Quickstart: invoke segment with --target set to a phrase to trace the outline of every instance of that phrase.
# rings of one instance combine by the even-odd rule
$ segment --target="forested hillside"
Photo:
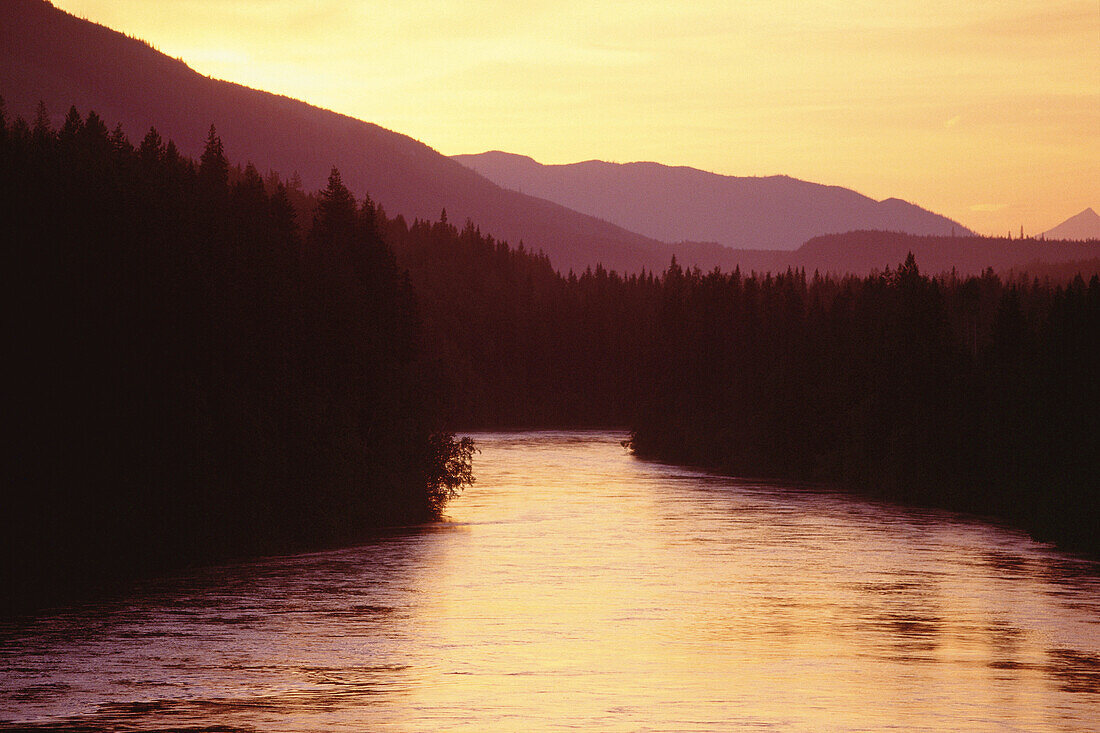
[[[445,431],[441,379],[419,350],[419,314],[411,286],[384,243],[371,201],[358,206],[335,170],[319,196],[311,224],[300,230],[285,188],[277,184],[269,194],[254,167],[233,173],[213,127],[197,165],[151,129],[137,146],[95,114],[72,111],[56,131],[43,113],[31,124],[0,115],[0,218],[4,223],[10,349],[4,395],[10,432],[5,454],[15,475],[4,495],[5,586],[20,602],[179,564],[352,541],[369,527],[429,519],[469,476],[469,447]]]
[[[1048,280],[1023,274],[1008,282],[995,275],[927,277],[913,259],[866,277],[808,275],[802,268],[773,274],[688,270],[673,261],[664,273],[617,274],[600,267],[562,276],[544,254],[496,240],[473,224],[391,218],[369,198],[358,204],[334,168],[324,189],[313,194],[230,164],[213,127],[195,163],[151,129],[137,146],[95,114],[72,110],[59,130],[42,113],[31,123],[0,114],[0,213],[9,227],[7,276],[12,345],[6,397],[14,433],[7,455],[16,475],[5,500],[6,580],[19,599],[191,562],[353,541],[369,527],[431,518],[471,475],[471,444],[454,440],[449,428],[629,427],[637,454],[744,474],[835,482],[901,500],[940,504],[1003,517],[1047,537],[1096,551],[1099,384],[1093,374],[1100,350],[1100,277]]]
[[[42,0],[4,0],[0,25],[0,90],[13,114],[32,119],[41,100],[56,128],[72,104],[83,110],[93,109],[137,140],[153,125],[167,138],[175,140],[184,156],[199,157],[208,126],[215,120],[231,161],[243,165],[249,160],[264,174],[273,169],[289,179],[297,174],[308,191],[325,186],[331,164],[339,165],[347,188],[360,197],[368,193],[392,213],[411,218],[435,218],[445,207],[458,222],[470,216],[488,232],[553,253],[555,267],[580,269],[598,262],[621,270],[664,265],[672,251],[658,242],[545,200],[504,189],[409,136],[297,100],[205,76],[142,41],[69,14]]]
[[[702,465],[742,475],[775,476],[836,482],[896,500],[940,505],[1001,517],[1050,538],[1099,552],[1095,528],[1100,525],[1100,416],[1100,385],[1094,375],[1100,352],[1100,278],[1075,279],[1065,287],[1023,277],[1007,284],[990,272],[981,277],[932,279],[921,274],[912,256],[897,268],[865,278],[807,278],[803,271],[759,278],[670,270],[663,279],[652,370],[633,423],[632,447],[640,455]]]
[[[452,415],[458,424],[474,427],[631,426],[637,455],[695,464],[742,475],[782,477],[834,483],[902,501],[939,505],[1001,517],[1044,536],[1095,552],[1100,510],[1099,384],[1093,374],[1100,355],[1100,277],[1047,278],[1019,272],[1009,281],[988,270],[980,276],[926,276],[913,258],[865,277],[825,277],[796,270],[760,275],[685,270],[675,263],[663,273],[625,277],[599,269],[568,278],[556,274],[543,257],[511,248],[467,226],[390,220],[387,235],[410,274],[423,304],[426,337],[457,397]]]

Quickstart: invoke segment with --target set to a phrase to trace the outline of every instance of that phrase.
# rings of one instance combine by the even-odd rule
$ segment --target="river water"
[[[1100,569],[1012,531],[944,512],[903,509],[828,492],[720,477],[634,459],[615,433],[478,434],[477,483],[449,506],[445,522],[385,534],[361,547],[252,562],[163,578],[99,604],[62,609],[0,628],[0,720],[10,726],[125,730],[172,729],[291,731],[866,731],[1100,731]]]

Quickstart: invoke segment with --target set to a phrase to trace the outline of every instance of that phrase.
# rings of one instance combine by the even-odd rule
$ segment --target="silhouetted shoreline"
[[[416,296],[381,235],[373,202],[356,202],[334,168],[327,188],[315,196],[312,221],[300,229],[288,189],[275,177],[265,181],[252,166],[232,171],[213,126],[201,160],[193,163],[151,129],[137,147],[95,114],[71,110],[61,128],[54,131],[43,108],[32,123],[6,120],[0,105],[0,213],[7,224],[13,347],[6,386],[14,437],[5,448],[16,475],[4,496],[6,608],[64,599],[105,583],[183,566],[358,541],[369,528],[431,519],[471,477],[472,445],[448,432],[443,415],[447,398],[434,365],[422,354]]]
[[[1100,278],[1076,278],[1066,286],[1026,279],[1005,283],[990,272],[980,278],[926,277],[911,257],[897,269],[865,278],[823,279],[792,272],[762,281],[718,274],[669,273],[664,284],[676,294],[663,302],[651,386],[644,392],[631,443],[640,456],[707,467],[720,472],[830,482],[893,501],[950,508],[998,518],[1068,547],[1096,554],[1100,514],[1097,385],[1093,372],[1100,351]]]
[[[630,426],[637,454],[729,472],[834,482],[896,500],[997,516],[1064,545],[1096,552],[1098,382],[1091,375],[1100,349],[1100,278],[1065,280],[923,275],[914,259],[864,277],[684,270],[674,259],[666,271],[621,275],[600,266],[562,275],[544,254],[496,240],[475,224],[391,218],[368,198],[357,203],[334,168],[325,191],[312,195],[272,174],[230,167],[214,128],[197,165],[151,130],[137,147],[97,116],[72,110],[58,131],[42,110],[33,125],[0,117],[0,201],[12,226],[16,353],[10,390],[20,436],[8,448],[23,473],[8,501],[8,572],[17,598],[198,562],[354,542],[366,528],[430,518],[471,478],[472,445],[455,440],[451,427],[500,428]]]

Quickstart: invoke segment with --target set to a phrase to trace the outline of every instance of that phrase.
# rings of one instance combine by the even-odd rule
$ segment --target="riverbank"
[[[794,272],[760,278],[669,271],[663,284],[671,295],[662,302],[648,380],[637,402],[632,443],[640,456],[704,466],[735,475],[760,475],[828,482],[902,502],[940,506],[999,517],[1046,539],[1095,554],[1100,550],[1100,383],[1094,372],[1100,360],[1100,277],[1057,284],[1036,279],[1004,282],[990,272],[979,278],[927,277],[911,256],[896,269],[859,278],[834,279]]]
[[[976,484],[959,482],[932,487],[883,482],[877,483],[870,477],[864,476],[858,481],[824,480],[819,476],[734,465],[718,461],[702,460],[680,452],[649,447],[639,450],[633,437],[624,442],[639,459],[681,465],[740,479],[754,480],[806,482],[825,489],[843,491],[853,496],[894,503],[903,506],[940,509],[965,513],[994,524],[1021,529],[1036,540],[1055,544],[1063,549],[1100,561],[1100,516],[1087,510],[1089,505],[1087,501],[1080,505],[1082,512],[1062,503],[1068,493],[1090,495],[1096,488],[1085,484],[1076,492],[1033,492],[1030,503],[1012,503],[1012,496],[1000,494],[988,483],[979,490],[975,490]]]
[[[1095,691],[1100,683],[1100,577],[1096,565],[1029,540],[1024,534],[937,510],[910,509],[777,482],[744,481],[636,459],[621,447],[622,433],[548,431],[475,435],[477,483],[448,505],[445,520],[372,539],[359,546],[207,568],[143,583],[126,597],[38,617],[20,629],[0,626],[5,665],[0,693],[0,726],[68,730],[263,730],[271,733],[476,730],[492,733],[563,728],[598,731],[671,730],[706,732],[744,728],[841,733],[855,729],[982,733],[1014,727],[1038,733],[1086,733],[1095,728]]]

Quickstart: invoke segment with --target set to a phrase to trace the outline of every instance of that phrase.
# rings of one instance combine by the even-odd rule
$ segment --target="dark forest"
[[[44,111],[33,124],[0,118],[0,220],[4,221],[11,352],[5,382],[11,427],[7,456],[16,476],[5,494],[5,584],[20,601],[187,563],[345,543],[358,539],[371,527],[421,521],[438,515],[446,499],[470,479],[471,444],[444,430],[442,382],[418,347],[419,318],[412,287],[382,240],[371,201],[358,206],[336,171],[318,197],[310,226],[299,228],[284,186],[268,192],[256,170],[231,171],[214,128],[196,165],[152,129],[136,147],[92,112],[85,119],[73,108],[60,130],[51,130]]]
[[[471,477],[471,442],[454,438],[455,428],[616,427],[631,430],[629,444],[638,456],[698,465],[736,474],[839,484],[894,500],[939,505],[995,516],[1072,547],[1098,552],[1095,528],[1100,525],[1096,361],[1100,350],[1100,280],[923,274],[912,257],[885,272],[829,278],[795,269],[773,274],[685,270],[673,262],[663,273],[616,274],[602,268],[561,275],[546,256],[483,235],[475,223],[392,219],[369,199],[357,203],[334,168],[326,189],[311,194],[251,167],[232,168],[213,127],[200,161],[190,161],[152,129],[137,146],[94,114],[73,111],[56,131],[44,113],[31,123],[0,117],[0,209],[6,245],[12,355],[6,382],[15,436],[7,445],[15,477],[5,499],[8,586],[23,596],[196,562],[352,542],[369,528],[432,518]]]
[[[674,262],[664,273],[622,276],[601,268],[560,276],[546,259],[483,236],[468,222],[462,231],[444,222],[406,224],[399,218],[387,224],[387,238],[410,273],[422,303],[426,335],[456,398],[451,416],[456,424],[472,428],[609,426],[630,428],[630,446],[638,456],[696,465],[733,474],[838,484],[886,499],[952,508],[1007,520],[1041,537],[1095,553],[1100,520],[1099,382],[1094,375],[1100,352],[1100,279],[1059,281],[1022,274],[1007,282],[989,270],[981,276],[923,275],[912,255],[896,267],[866,276],[826,277],[796,269],[776,274],[684,270]]]

